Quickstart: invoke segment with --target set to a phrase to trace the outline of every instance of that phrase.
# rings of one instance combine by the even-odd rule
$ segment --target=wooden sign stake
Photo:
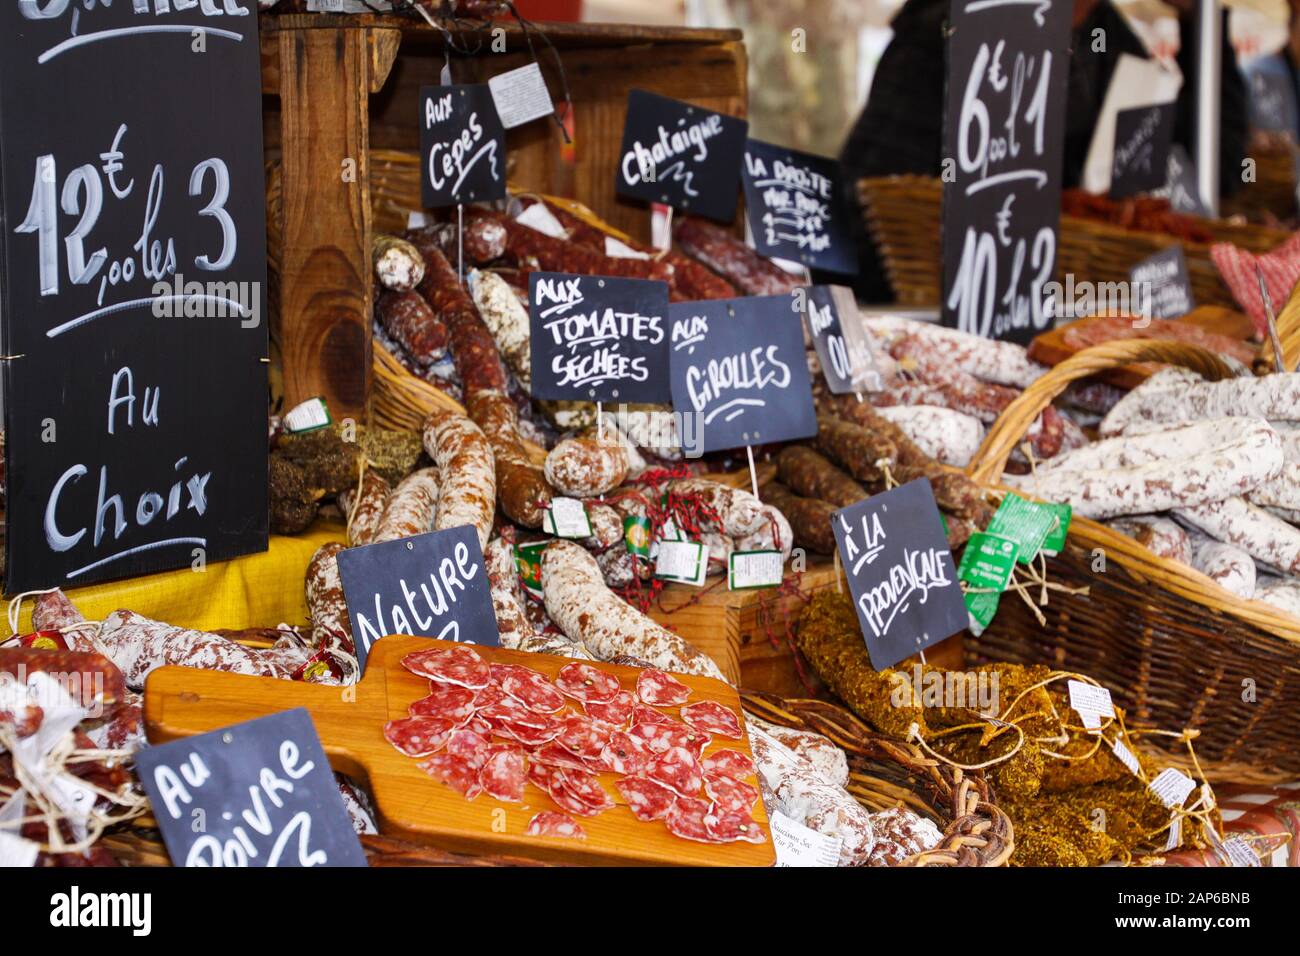
[[[749,472],[751,480],[751,486],[752,492],[757,499],[759,496],[755,464],[752,450],[752,446],[746,445],[746,449],[748,461]]]

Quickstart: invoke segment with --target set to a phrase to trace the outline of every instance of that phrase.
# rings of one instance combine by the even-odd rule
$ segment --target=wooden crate
[[[727,677],[745,689],[773,693],[789,698],[825,696],[827,689],[795,651],[792,636],[799,614],[808,599],[818,591],[838,586],[848,589],[842,571],[832,560],[817,558],[801,573],[788,573],[784,588],[730,592],[722,582],[707,590],[676,584],[667,586],[650,610],[651,616],[712,657]],[[957,668],[963,666],[960,634],[927,651],[927,661],[941,666]]]
[[[438,83],[446,37],[423,22],[390,15],[343,16],[301,14],[262,18],[264,133],[267,157],[282,161],[282,248],[269,251],[272,262],[278,263],[272,333],[282,356],[285,406],[322,394],[337,417],[366,418],[371,376],[370,308],[372,289],[369,249],[373,229],[368,170],[370,148],[418,148],[418,87]],[[573,104],[573,143],[567,147],[556,123],[539,120],[507,133],[509,180],[525,188],[578,199],[615,227],[642,239],[648,238],[649,219],[645,205],[619,199],[613,191],[628,89],[639,87],[741,117],[746,114],[746,58],[739,31],[559,23],[538,25],[561,55]],[[531,61],[527,38],[512,19],[496,23],[506,50],[492,53],[493,32],[446,23],[457,47],[479,49],[479,56],[451,58],[454,82],[480,82]],[[546,44],[532,37],[553,94],[561,89],[554,58]]]

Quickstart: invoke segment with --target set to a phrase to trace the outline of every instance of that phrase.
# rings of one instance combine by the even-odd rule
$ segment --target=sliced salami
[[[721,842],[709,834],[706,819],[711,805],[705,801],[695,798],[678,796],[664,817],[664,821],[669,831],[680,838],[709,843]]]
[[[654,708],[638,704],[633,709],[631,720],[631,726],[643,723],[672,723],[674,719]]]
[[[721,812],[750,814],[759,796],[758,788],[721,773],[706,770],[704,774],[704,791],[713,802],[715,809]]]
[[[608,733],[601,730],[590,718],[579,715],[572,715],[564,719],[562,729],[555,738],[555,742],[576,756],[585,760],[599,759],[609,737]]]
[[[542,811],[532,817],[526,829],[526,835],[572,839],[586,839],[586,834],[584,830],[570,815],[555,811]]]
[[[649,750],[656,754],[662,754],[673,748],[685,748],[698,760],[711,739],[708,735],[677,721],[635,724],[629,731],[629,735],[643,742]]]
[[[449,738],[445,746],[445,753],[450,756],[458,757],[466,761],[476,770],[481,767],[487,758],[490,744],[487,736],[465,728],[461,728],[454,731]]]
[[[627,804],[629,809],[637,819],[646,822],[661,819],[668,813],[677,798],[673,792],[659,783],[642,776],[633,775],[620,778],[614,785]]]
[[[600,813],[602,809],[590,806],[581,799],[570,788],[565,776],[569,771],[556,768],[551,768],[549,797],[562,809],[579,816],[594,816]]]
[[[690,695],[689,687],[667,673],[658,669],[648,668],[641,672],[637,680],[637,696],[646,705],[670,707],[684,704]]]
[[[683,721],[693,728],[704,733],[736,739],[741,739],[741,731],[739,719],[733,711],[713,701],[702,701],[694,704],[683,706],[679,712]]]
[[[494,679],[496,679],[498,667],[503,667],[500,679],[500,687],[505,693],[518,700],[530,709],[540,713],[553,713],[562,709],[565,703],[565,698],[544,675],[529,668],[517,665],[492,665]]]
[[[644,771],[653,755],[644,741],[617,730],[610,734],[601,756],[601,762],[610,771],[620,774],[638,774]]]
[[[483,791],[478,781],[479,768],[463,757],[443,753],[431,756],[419,762],[417,766],[435,780],[453,789],[470,801]]]
[[[484,792],[499,800],[510,802],[522,802],[526,776],[524,752],[520,747],[508,744],[495,744],[490,746],[487,758],[479,772],[478,781]]]
[[[488,686],[490,679],[490,666],[473,649],[462,645],[449,648],[437,648],[413,652],[403,657],[402,664],[407,670],[437,682],[453,684],[477,690]]]
[[[476,693],[468,688],[450,684],[441,684],[433,683],[429,695],[411,703],[408,709],[409,716],[441,717],[459,724],[469,719],[474,714]]]
[[[566,790],[592,810],[599,811],[613,808],[615,804],[606,791],[601,787],[595,774],[570,768],[557,771]]]
[[[616,677],[588,664],[575,661],[561,668],[556,677],[555,684],[562,693],[584,703],[590,702],[605,703],[613,700],[619,692],[620,687]]]
[[[525,777],[527,783],[530,783],[549,795],[554,784],[556,768],[536,761],[535,757],[528,761]]]
[[[588,764],[556,743],[552,742],[543,745],[531,752],[531,766],[544,766],[549,769],[565,769],[588,770]]]
[[[509,738],[529,747],[537,747],[554,740],[563,728],[563,722],[552,718],[552,722],[544,727],[533,727],[506,720],[500,721],[495,725],[495,729],[498,734]]]
[[[727,776],[737,780],[755,774],[755,766],[752,759],[742,752],[731,749],[722,749],[712,753],[702,760],[702,766],[706,774]]]
[[[618,694],[611,700],[607,702],[588,702],[583,705],[586,715],[592,719],[613,727],[621,728],[628,724],[636,707],[636,699],[630,691],[620,690]]]
[[[511,696],[505,696],[500,700],[487,706],[476,709],[476,715],[496,727],[504,722],[537,730],[544,730],[554,725],[557,719],[553,715],[539,713],[530,709],[521,702]]]
[[[476,691],[475,700],[475,710],[480,711],[511,698],[498,685],[490,685]]]
[[[423,757],[434,753],[443,747],[457,726],[456,722],[436,717],[410,716],[402,719],[388,721],[384,727],[384,736],[394,747],[407,756],[416,757]]]
[[[691,797],[699,792],[703,784],[703,773],[698,761],[690,751],[680,747],[675,747],[652,759],[646,768],[646,775],[649,779],[662,784],[672,790],[681,797]]]
[[[763,843],[766,839],[758,822],[752,818],[748,810],[738,811],[723,810],[715,804],[704,816],[705,832],[711,840],[717,842],[729,842],[742,841],[754,843]]]

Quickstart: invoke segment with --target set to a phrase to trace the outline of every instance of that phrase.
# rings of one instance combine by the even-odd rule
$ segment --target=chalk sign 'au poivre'
[[[857,251],[852,239],[848,219],[849,211],[842,200],[838,161],[750,139],[746,142],[742,175],[747,213],[755,249],[763,256],[787,259],[808,267],[854,275],[858,270]]]
[[[859,318],[857,305],[853,290],[842,286],[814,286],[807,289],[805,319],[827,386],[834,395],[881,389],[883,380],[875,359],[864,327]]]
[[[169,743],[142,748],[135,756],[136,770],[150,800],[152,811],[174,865],[192,867],[282,867],[365,866],[367,862],[308,711],[298,708]]]
[[[802,313],[793,294],[670,304],[670,323],[672,404],[677,416],[697,418],[703,453],[740,447],[807,438],[817,431],[801,326]]]
[[[984,336],[1026,342],[1051,324],[1043,287],[1054,279],[1060,202],[1065,101],[1071,6],[1066,0],[1006,3],[983,0],[951,0],[943,160],[942,311],[944,324]]]
[[[833,531],[873,667],[880,671],[962,630],[967,625],[967,614],[955,567],[929,480],[921,478],[839,510],[832,517]]]
[[[481,549],[473,527],[463,526],[340,551],[337,559],[355,647],[362,669],[372,645],[384,635],[402,634],[494,646],[498,644],[498,633]]]
[[[530,303],[531,395],[539,399],[665,403],[671,399],[668,378],[668,285],[658,281],[570,274],[532,272],[529,277]]]
[[[616,174],[616,189],[619,194],[671,206],[682,211],[724,221],[733,219],[738,198],[741,163],[748,126],[746,121],[634,88],[629,94],[619,165]]]
[[[257,6],[248,0],[178,6],[122,2],[110,4],[23,1],[0,7],[0,230],[7,477],[6,591],[66,586],[208,562],[266,548],[267,539],[265,208]]]
[[[504,130],[487,84],[421,86],[419,123],[422,164],[421,189],[423,206],[431,208],[497,199],[505,195],[506,179]]]

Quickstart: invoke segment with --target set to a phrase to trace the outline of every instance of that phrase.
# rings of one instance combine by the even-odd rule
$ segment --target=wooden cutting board
[[[522,804],[500,802],[482,793],[472,801],[430,778],[416,766],[418,761],[397,751],[382,735],[385,721],[407,716],[408,704],[428,694],[429,681],[405,670],[399,662],[409,652],[448,644],[425,638],[389,635],[372,646],[363,680],[353,687],[339,687],[168,666],[151,672],[146,684],[144,710],[148,740],[158,743],[205,732],[291,708],[304,707],[310,712],[333,769],[365,782],[375,801],[381,832],[463,853],[487,855],[506,854],[560,862],[610,865],[769,866],[776,858],[761,800],[753,811],[763,828],[765,843],[706,844],[674,837],[660,821],[644,822],[635,819],[613,785],[616,774],[600,774],[601,784],[619,805],[594,817],[577,819],[588,835],[584,841],[525,835],[531,817],[542,810],[559,810],[547,794],[528,783]],[[490,662],[523,664],[553,678],[569,659],[486,647],[475,649]],[[736,689],[716,679],[676,675],[693,690],[690,702],[712,700],[742,714]],[[634,692],[639,669],[600,663],[600,668],[618,677],[623,688]],[[747,736],[741,741],[715,738],[704,753],[730,748],[752,753]]]
[[[1244,341],[1253,337],[1254,331],[1250,318],[1243,313],[1219,306],[1202,306],[1175,320],[1152,320],[1153,324],[1168,321],[1197,325],[1205,331]],[[1105,316],[1083,318],[1047,331],[1035,337],[1030,347],[1030,357],[1041,364],[1053,366],[1073,356],[1078,349],[1066,344],[1063,336],[1069,328],[1085,326]],[[1130,365],[1100,373],[1097,377],[1103,381],[1128,389],[1138,387],[1158,366],[1148,362],[1140,365]],[[1249,343],[1252,349],[1257,348],[1253,343]]]

